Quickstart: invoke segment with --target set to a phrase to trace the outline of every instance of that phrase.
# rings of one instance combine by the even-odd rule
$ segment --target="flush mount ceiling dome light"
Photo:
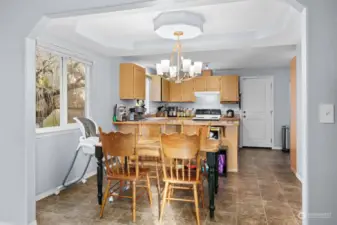
[[[192,59],[184,59],[182,55],[182,45],[180,40],[185,39],[191,39],[196,37],[202,34],[203,29],[202,29],[204,21],[202,17],[197,14],[184,11],[180,11],[178,12],[171,12],[163,13],[154,19],[154,25],[155,31],[159,36],[163,38],[176,40],[173,50],[171,54],[170,59],[161,60],[162,63],[156,64],[157,75],[161,76],[164,78],[177,83],[181,83],[182,81],[190,79],[196,76],[201,74],[202,66],[202,62],[195,62],[192,64]]]
[[[160,14],[153,20],[155,32],[161,37],[167,39],[171,39],[176,40],[176,35],[175,37],[174,32],[179,31],[183,32],[184,35],[179,38],[182,39],[191,39],[197,37],[203,33],[203,29],[204,19],[201,15],[194,13],[186,11],[174,11],[172,12],[165,12]]]

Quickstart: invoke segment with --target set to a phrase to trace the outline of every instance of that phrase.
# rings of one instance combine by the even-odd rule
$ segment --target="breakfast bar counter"
[[[149,117],[139,121],[129,121],[113,122],[113,125],[115,125],[117,130],[126,133],[133,131],[137,126],[144,127],[151,127],[156,125],[161,126],[161,130],[165,133],[182,132],[183,130],[187,133],[192,133],[198,128],[202,129],[202,135],[205,136],[201,138],[208,138],[209,127],[218,127],[222,128],[220,140],[221,146],[227,147],[227,172],[238,172],[238,145],[239,141],[238,136],[240,120],[238,117],[230,118],[223,117],[217,121],[196,121],[191,118],[181,117]],[[192,132],[188,132],[189,129]]]
[[[113,122],[113,124],[117,125],[124,124],[128,125],[133,124],[147,124],[151,125],[155,124],[162,125],[168,125],[166,124],[173,125],[180,125],[182,124],[187,125],[208,126],[227,126],[234,125],[238,126],[239,124],[240,118],[236,117],[231,118],[223,117],[218,121],[196,121],[194,120],[190,117],[147,117],[146,119],[138,121],[121,121]]]

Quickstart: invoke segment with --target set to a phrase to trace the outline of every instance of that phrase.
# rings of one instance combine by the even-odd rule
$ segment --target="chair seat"
[[[143,176],[144,176],[149,173],[149,169],[147,168],[139,168],[139,175],[137,179],[136,174],[136,173],[134,169],[131,169],[129,176],[127,173],[123,174],[121,174],[107,175],[107,179],[110,180],[123,180],[134,181],[138,179]]]

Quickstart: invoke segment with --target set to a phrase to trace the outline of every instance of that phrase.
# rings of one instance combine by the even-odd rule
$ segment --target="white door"
[[[242,130],[242,145],[248,147],[272,147],[272,134],[273,106],[273,102],[272,79],[268,77],[254,77],[250,78],[242,78],[241,83],[242,125],[241,132]]]

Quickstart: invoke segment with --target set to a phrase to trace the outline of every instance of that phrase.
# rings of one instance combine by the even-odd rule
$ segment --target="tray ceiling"
[[[183,41],[183,52],[199,52],[204,51],[213,53],[220,50],[241,49],[248,49],[256,47],[263,48],[273,46],[287,46],[297,44],[300,40],[300,13],[284,2],[279,1],[261,0],[248,1],[229,2],[221,4],[183,8],[181,9],[202,15],[205,19],[204,29],[204,33],[195,39]],[[66,41],[107,56],[121,56],[125,57],[138,56],[138,58],[145,57],[149,55],[170,53],[172,49],[173,41],[160,38],[154,31],[153,20],[161,11],[140,9],[136,11],[132,10],[57,19],[52,19],[41,34],[42,38],[52,36]]]

